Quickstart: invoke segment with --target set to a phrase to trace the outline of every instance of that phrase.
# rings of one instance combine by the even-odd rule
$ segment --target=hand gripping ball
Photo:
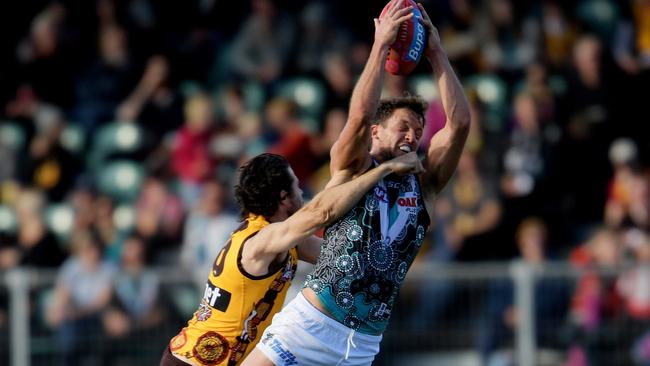
[[[426,30],[419,19],[423,17],[416,3],[412,0],[403,0],[397,3],[400,8],[412,6],[413,17],[403,22],[398,31],[395,42],[390,46],[387,59],[385,63],[385,69],[391,74],[404,76],[410,74],[417,65],[424,51],[426,44]],[[379,19],[382,19],[386,13],[391,7],[392,3],[388,3],[381,12]]]

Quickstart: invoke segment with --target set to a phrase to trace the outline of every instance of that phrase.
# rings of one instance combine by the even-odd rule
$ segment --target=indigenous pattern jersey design
[[[271,322],[272,316],[280,310],[284,302],[286,294],[297,267],[297,250],[292,248],[284,262],[273,272],[264,276],[253,276],[247,273],[241,265],[242,249],[245,241],[259,232],[268,223],[262,216],[250,215],[244,222],[231,236],[228,242],[218,255],[209,274],[202,299],[197,310],[188,324],[170,343],[170,348],[173,353],[200,365],[238,365],[255,346],[265,329]]]
[[[387,324],[401,284],[421,246],[430,220],[422,198],[419,181],[415,175],[399,176],[393,174],[380,181],[344,216],[326,229],[320,256],[315,268],[307,277],[305,285],[315,291],[321,302],[334,318],[345,325],[363,333],[377,335],[383,332]]]

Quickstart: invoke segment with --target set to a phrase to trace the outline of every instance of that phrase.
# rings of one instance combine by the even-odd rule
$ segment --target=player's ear
[[[280,202],[281,202],[288,198],[289,197],[289,193],[284,190],[283,189],[280,193]]]
[[[377,137],[379,124],[374,124],[370,126],[371,130],[371,138],[374,139]]]

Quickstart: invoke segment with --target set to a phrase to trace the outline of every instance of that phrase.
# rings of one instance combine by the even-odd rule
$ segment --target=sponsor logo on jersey
[[[206,284],[203,298],[208,305],[213,308],[225,312],[229,305],[231,297],[231,293],[214,285],[209,281]]]

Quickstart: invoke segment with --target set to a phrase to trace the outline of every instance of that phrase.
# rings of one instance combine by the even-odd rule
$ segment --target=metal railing
[[[417,364],[415,356],[419,357],[420,364],[478,365],[489,364],[485,350],[509,352],[513,364],[524,366],[560,364],[577,338],[566,330],[572,327],[570,314],[571,302],[578,283],[586,273],[575,269],[565,263],[556,263],[537,268],[518,262],[506,263],[460,264],[440,265],[425,263],[414,266],[407,278],[375,364],[380,365],[407,364]],[[0,350],[8,347],[9,366],[17,366],[66,364],[59,359],[61,350],[56,347],[57,330],[42,326],[36,326],[44,306],[37,304],[40,297],[54,286],[55,272],[18,269],[0,275],[0,291],[6,291],[8,302],[0,306],[9,309],[7,336],[3,337],[0,327]],[[174,268],[160,268],[155,271],[160,280],[163,295],[175,316],[166,316],[164,326],[157,331],[157,337],[134,339],[140,343],[135,345],[142,353],[151,352],[151,360],[160,355],[167,342],[191,315],[200,300],[201,292],[192,281],[191,276]],[[540,316],[537,309],[540,304],[548,303],[550,294],[542,285],[550,281],[559,285],[566,291],[557,300],[560,311],[553,315]],[[502,318],[495,319],[488,309],[494,308],[493,303],[500,302],[516,310],[516,321],[504,328]],[[624,337],[610,349],[619,364],[629,364],[632,335]],[[621,269],[616,271],[600,272],[603,276],[615,277],[630,269]],[[507,328],[508,335],[504,336],[495,329]],[[494,338],[510,339],[502,343],[495,342]],[[624,333],[630,331],[622,326],[617,331]],[[300,286],[302,282],[296,279],[293,286]],[[495,343],[485,347],[484,342]],[[119,348],[110,352],[121,352]]]

